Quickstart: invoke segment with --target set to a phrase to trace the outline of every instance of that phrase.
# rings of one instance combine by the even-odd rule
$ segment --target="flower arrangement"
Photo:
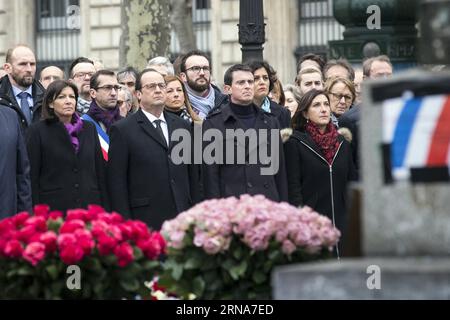
[[[134,298],[139,295],[149,293],[144,283],[153,277],[160,265],[159,258],[165,251],[165,241],[158,232],[151,232],[144,222],[127,220],[117,213],[108,213],[101,207],[94,205],[89,206],[87,210],[80,209],[68,210],[65,217],[58,211],[50,211],[47,205],[34,206],[34,215],[24,212],[0,221],[0,299],[78,299],[111,299]],[[80,288],[73,289],[68,286],[68,265],[77,265],[80,271]]]
[[[185,299],[193,294],[200,299],[271,299],[270,275],[273,268],[278,265],[314,260],[329,257],[340,236],[340,232],[335,228],[327,217],[318,214],[308,207],[297,208],[285,203],[278,203],[271,201],[260,195],[256,196],[243,195],[238,199],[234,197],[205,201],[180,214],[174,219],[164,223],[161,231],[167,242],[167,255],[164,265],[164,271],[157,284]]]

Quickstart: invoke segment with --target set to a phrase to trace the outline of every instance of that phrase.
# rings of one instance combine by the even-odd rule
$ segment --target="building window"
[[[59,29],[67,29],[67,18],[69,14],[68,10],[70,6],[75,6],[79,7],[79,0],[36,0],[38,31],[52,30]]]

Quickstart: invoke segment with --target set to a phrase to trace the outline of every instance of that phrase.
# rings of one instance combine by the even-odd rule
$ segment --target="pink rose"
[[[28,244],[23,252],[23,258],[29,262],[34,266],[36,266],[45,256],[45,250],[46,248],[44,244],[39,242],[33,242],[29,244]]]
[[[109,216],[111,216],[111,220],[113,224],[118,224],[123,222],[124,221],[123,217],[119,214],[115,212],[114,212]]]
[[[77,242],[81,248],[82,248],[85,255],[90,255],[92,251],[92,250],[95,246],[95,243],[91,234],[88,230],[80,229],[79,229],[74,232],[75,237],[77,238]]]
[[[137,247],[142,250],[143,254],[149,259],[157,259],[162,252],[162,248],[163,249],[158,241],[155,241],[151,239],[143,240],[144,239],[137,241]]]
[[[98,214],[106,212],[104,211],[106,210],[102,207],[98,205],[88,205],[88,214],[87,212],[88,221],[92,221],[96,219],[97,219]]]
[[[131,263],[134,259],[133,250],[132,246],[128,243],[127,242],[123,242],[114,249],[114,254],[117,256],[118,260],[118,264],[120,267],[124,267]]]
[[[63,218],[63,213],[60,211],[51,211],[49,214],[48,219],[57,220],[60,218]]]
[[[296,248],[295,244],[291,242],[292,241],[285,239],[282,244],[282,249],[283,253],[287,255],[291,255],[296,249]]]
[[[83,209],[74,209],[70,210],[67,210],[66,217],[66,221],[76,220],[80,220],[85,221],[86,219],[85,220],[87,212],[87,211]]]
[[[72,220],[71,220],[64,222],[59,231],[61,233],[59,234],[68,233],[72,233],[76,230],[80,229],[84,229],[85,227],[86,226],[84,220],[74,219]]]
[[[22,256],[23,251],[23,247],[20,241],[16,240],[11,240],[7,242],[4,248],[4,255],[9,258],[18,258]]]
[[[35,229],[38,231],[43,232],[47,231],[47,227],[46,220],[43,216],[35,216],[28,218],[25,222],[25,226],[29,226],[30,225],[35,226]]]
[[[132,226],[127,223],[122,223],[118,225],[118,227],[120,230],[124,241],[131,240],[132,240],[133,233],[133,229]]]
[[[60,251],[60,257],[63,262],[68,265],[72,265],[77,263],[82,260],[84,256],[83,249],[79,246],[75,244],[70,244],[66,246]]]
[[[27,225],[20,230],[17,235],[17,239],[22,241],[26,243],[28,243],[31,238],[36,232],[36,226],[34,225]]]
[[[28,212],[21,212],[12,217],[13,222],[16,227],[17,228],[21,227],[30,216]]]
[[[47,218],[47,216],[50,210],[50,207],[47,205],[43,204],[39,204],[34,206],[33,211],[36,217],[37,216],[42,216],[45,218]]]
[[[57,239],[57,242],[60,249],[63,249],[68,246],[75,245],[77,242],[77,240],[74,234],[68,233],[66,234],[60,234]]]
[[[57,237],[56,233],[52,231],[48,231],[48,232],[41,234],[40,238],[40,242],[44,244],[45,245],[45,249],[47,253],[51,253],[56,251],[57,247]]]
[[[118,242],[115,238],[106,235],[102,235],[98,237],[98,248],[100,255],[107,255],[113,252],[113,249],[116,247]]]

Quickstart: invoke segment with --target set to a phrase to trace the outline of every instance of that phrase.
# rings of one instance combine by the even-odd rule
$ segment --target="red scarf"
[[[339,147],[338,134],[336,127],[330,122],[327,126],[325,131],[323,134],[320,132],[318,127],[311,122],[308,122],[305,127],[305,131],[310,135],[313,140],[319,147],[328,163],[331,165],[334,157]]]

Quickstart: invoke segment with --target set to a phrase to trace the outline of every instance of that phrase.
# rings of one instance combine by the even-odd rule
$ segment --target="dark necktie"
[[[20,99],[20,106],[24,115],[26,119],[28,124],[32,123],[31,122],[31,111],[30,107],[28,103],[28,98],[29,94],[26,92],[21,92],[18,96]]]
[[[161,124],[162,120],[158,120],[160,119],[156,120],[152,123],[156,124],[156,129],[159,133],[166,145],[167,145],[167,142],[162,129]]]

